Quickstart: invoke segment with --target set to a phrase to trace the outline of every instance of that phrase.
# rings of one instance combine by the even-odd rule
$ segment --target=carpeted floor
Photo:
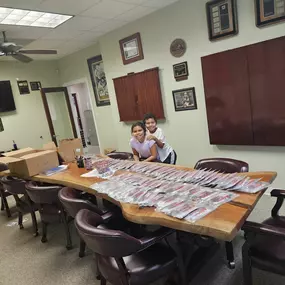
[[[0,285],[14,285],[18,284],[25,285],[79,285],[100,284],[95,278],[95,267],[91,252],[87,250],[87,255],[81,259],[78,256],[78,239],[73,227],[73,237],[74,249],[67,251],[65,248],[65,236],[63,231],[61,225],[51,225],[48,230],[48,243],[44,244],[40,243],[40,237],[33,237],[32,232],[31,220],[30,216],[25,215],[24,230],[19,230],[17,223],[12,223],[17,221],[17,215],[14,210],[13,218],[7,219],[4,212],[0,212]],[[222,243],[221,248],[213,258],[206,263],[204,267],[196,277],[190,284],[193,285],[242,285],[241,247],[244,241],[241,233],[235,240],[236,270],[231,270],[226,267],[225,252]],[[268,196],[265,195],[260,201],[249,219],[258,222],[263,220],[270,215],[270,211],[275,201]],[[254,285],[280,285],[285,284],[285,278],[265,272],[254,270]],[[164,284],[163,280],[154,284]],[[10,204],[13,202],[10,198]]]

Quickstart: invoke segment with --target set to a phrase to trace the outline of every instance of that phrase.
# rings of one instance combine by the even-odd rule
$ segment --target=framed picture
[[[187,49],[187,45],[185,41],[184,40],[179,38],[180,39],[175,39],[171,44],[170,48],[170,52],[173,56],[178,58],[183,56],[185,53]]]
[[[41,82],[37,81],[38,82],[30,82],[30,86],[32,91],[40,90],[41,88]]]
[[[0,132],[3,132],[4,130],[4,128],[1,117],[0,120]]]
[[[143,51],[142,46],[141,40],[140,33],[136,33],[119,41],[120,45],[121,52],[122,58],[124,65],[132,63],[136,61],[144,59]]]
[[[17,81],[18,86],[20,95],[23,95],[30,94],[30,92],[28,82],[27,80],[20,80],[22,81]]]
[[[278,22],[283,21],[285,20],[285,0],[255,0],[256,14],[256,23],[257,27],[260,27]]]
[[[226,36],[235,35],[238,33],[238,24],[237,15],[236,0],[215,0],[206,3],[206,11],[207,15],[208,27],[209,38],[211,41],[219,39]]]
[[[175,111],[179,111],[192,110],[197,109],[196,97],[195,92],[195,88],[194,87],[183,89],[172,91],[173,95],[173,96]]]
[[[187,79],[189,74],[188,71],[188,66],[187,62],[184,62],[180,63],[173,65],[174,79],[175,77],[176,81],[186,80]]]
[[[108,89],[105,72],[104,69],[103,60],[101,55],[99,55],[88,59],[87,61],[91,78],[93,89],[97,106],[103,106],[110,105],[110,101]]]

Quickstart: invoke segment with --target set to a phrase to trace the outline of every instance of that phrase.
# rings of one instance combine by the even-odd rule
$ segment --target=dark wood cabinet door
[[[208,56],[202,58],[202,64],[207,114],[209,135],[211,144],[236,145],[253,145],[253,137],[251,111],[251,105],[249,89],[249,82],[247,60],[246,48],[240,48]]]
[[[254,136],[255,144],[260,145],[285,145],[285,38],[283,37],[249,46],[247,47],[251,97],[252,103],[252,109]]]
[[[159,77],[159,71],[158,67],[153,69],[150,69],[138,74],[138,79],[136,83],[140,85],[139,92],[139,105],[142,119],[145,113],[151,113],[155,115],[159,119],[165,119],[162,100],[160,84]]]
[[[120,117],[120,121],[135,121],[140,116],[138,108],[138,95],[135,88],[134,81],[134,76],[136,75],[130,75],[122,77],[114,79],[113,79],[117,101],[119,112]]]

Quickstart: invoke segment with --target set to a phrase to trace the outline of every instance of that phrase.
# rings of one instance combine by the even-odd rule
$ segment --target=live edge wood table
[[[85,178],[80,176],[88,171],[77,168],[76,164],[71,163],[66,171],[50,176],[38,175],[31,177],[20,177],[29,180],[72,187],[76,189],[84,191],[102,198],[114,203],[120,207],[125,218],[130,221],[138,224],[151,225],[159,225],[185,232],[211,237],[223,241],[232,241],[235,237],[245,221],[254,208],[260,198],[264,194],[264,190],[256,194],[238,193],[239,197],[229,203],[224,204],[208,215],[195,223],[191,223],[184,220],[180,220],[155,211],[154,208],[139,208],[139,206],[133,204],[123,203],[114,200],[107,195],[99,193],[89,187],[93,184],[104,180],[99,178]],[[240,174],[254,178],[261,178],[261,180],[268,182],[273,182],[277,175],[277,172],[249,172]],[[175,166],[176,168],[190,171],[194,169],[180,166]],[[2,171],[0,176],[5,176],[10,175],[9,171]],[[118,174],[125,171],[117,171]]]

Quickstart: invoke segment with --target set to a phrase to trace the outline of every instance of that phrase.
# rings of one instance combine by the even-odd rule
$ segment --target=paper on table
[[[92,177],[106,178],[111,177],[114,173],[115,172],[111,169],[107,172],[102,174],[98,174],[100,173],[96,170],[98,169],[95,169],[87,173],[81,175],[81,177],[89,178]]]

